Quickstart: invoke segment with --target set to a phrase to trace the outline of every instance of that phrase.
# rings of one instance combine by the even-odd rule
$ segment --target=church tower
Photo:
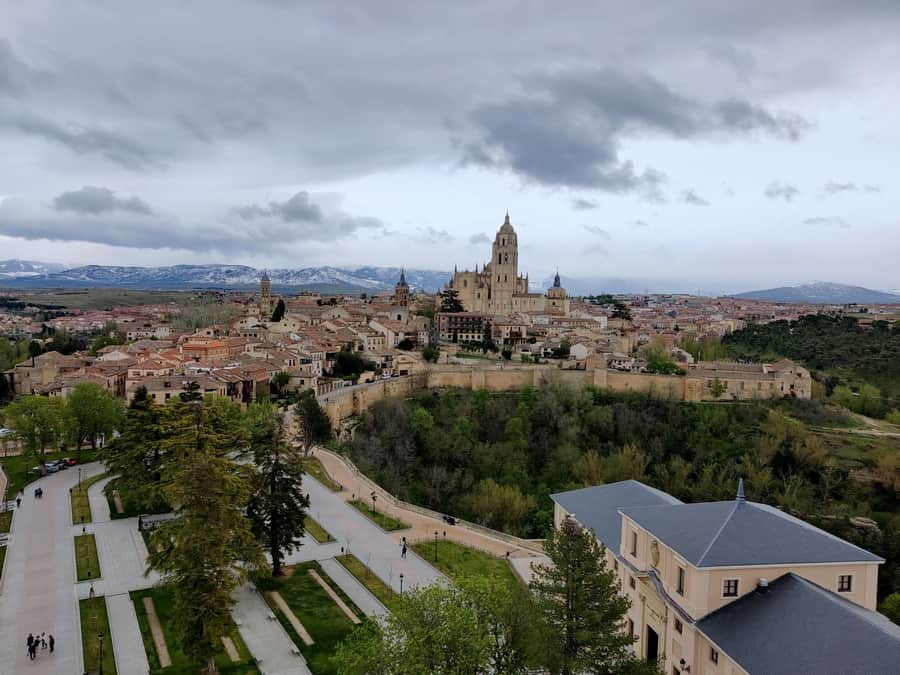
[[[395,287],[395,295],[394,299],[396,304],[402,307],[408,307],[409,303],[410,289],[405,277],[405,272],[402,268],[400,278]]]
[[[266,270],[264,272],[260,282],[260,299],[259,304],[260,320],[267,321],[272,317],[271,294],[271,283]]]
[[[490,296],[488,305],[491,309],[491,313],[507,313],[513,311],[513,296],[516,292],[518,273],[518,257],[517,236],[507,212],[503,224],[498,231],[492,247],[492,258],[490,266]]]

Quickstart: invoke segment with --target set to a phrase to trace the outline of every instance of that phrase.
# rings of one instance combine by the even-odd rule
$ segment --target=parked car
[[[47,473],[57,473],[60,469],[59,465],[55,462],[50,462],[45,465]]]
[[[77,460],[73,458],[67,457],[66,457],[60,460],[66,464],[66,466],[73,466],[77,464]]]
[[[44,473],[44,469],[39,465],[34,467],[29,471],[32,473],[39,475],[43,475]]]

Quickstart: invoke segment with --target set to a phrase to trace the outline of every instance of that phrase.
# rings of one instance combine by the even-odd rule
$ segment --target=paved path
[[[265,675],[309,675],[310,671],[305,661],[278,621],[269,619],[271,611],[259,593],[251,585],[246,584],[236,593],[237,603],[233,611],[233,615],[238,625],[240,633],[252,654],[257,658],[261,672]]]
[[[342,590],[366,616],[383,616],[388,611],[380,601],[337,561],[333,558],[320,560],[320,565],[326,573]]]
[[[27,487],[21,507],[14,516],[13,531],[10,538],[0,604],[0,673],[7,674],[27,673],[31,675],[67,675],[81,672],[80,633],[76,611],[75,576],[69,488],[77,483],[77,471],[69,469],[45,477]],[[33,663],[27,659],[25,641],[29,631],[46,632],[55,635],[56,645],[55,653],[43,652]],[[103,472],[100,463],[82,465],[85,477]],[[43,487],[44,497],[36,501],[32,492],[37,486]]]
[[[123,593],[115,595],[107,596],[106,601],[112,639],[114,646],[118,672],[124,675],[147,675],[149,671],[149,665],[134,606],[128,594]]]
[[[88,488],[88,499],[91,511],[92,522],[96,523],[107,522],[111,520],[109,504],[103,492],[104,487],[115,477],[111,476],[101,480]]]

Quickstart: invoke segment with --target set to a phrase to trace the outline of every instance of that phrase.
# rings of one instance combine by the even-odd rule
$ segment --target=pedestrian
[[[93,584],[90,585],[89,594],[89,599],[93,599],[95,594]]]
[[[29,648],[29,658],[34,661],[36,654],[36,642],[33,642],[31,646]]]
[[[47,649],[48,647],[46,639],[46,633],[42,632],[40,640],[42,650],[43,649]]]
[[[27,647],[27,653],[30,655],[32,645],[34,641],[34,637],[33,634],[29,633],[26,641]]]
[[[55,644],[55,640],[51,633],[48,637],[49,649],[52,654],[54,652]]]
[[[21,500],[20,496],[16,498],[16,503],[17,509],[20,508]]]
[[[407,553],[407,547],[405,543],[402,545],[401,554],[401,558],[405,560]]]

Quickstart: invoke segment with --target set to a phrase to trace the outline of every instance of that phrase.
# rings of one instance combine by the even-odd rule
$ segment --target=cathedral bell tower
[[[266,270],[264,272],[260,282],[260,296],[259,307],[260,319],[264,321],[268,321],[272,315],[271,294],[271,283]]]
[[[517,236],[507,212],[503,224],[498,231],[492,247],[492,258],[490,266],[490,281],[491,295],[489,304],[494,313],[504,313],[511,312],[513,308],[513,296],[516,292],[518,273],[518,257]]]

